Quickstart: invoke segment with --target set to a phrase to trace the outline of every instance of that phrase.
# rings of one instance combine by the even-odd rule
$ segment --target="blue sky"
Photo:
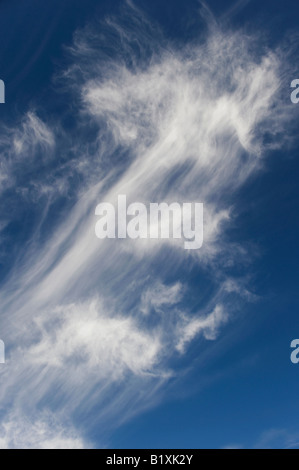
[[[290,342],[298,336],[298,221],[298,107],[290,102],[290,82],[298,76],[298,6],[296,1],[206,1],[118,1],[72,0],[32,1],[0,1],[0,77],[6,84],[6,104],[1,104],[0,225],[0,337],[6,344],[6,363],[0,366],[0,448],[212,448],[299,447],[298,409],[299,399],[297,391],[299,366],[290,362]],[[130,202],[193,201],[204,202],[204,245],[192,254],[173,241],[146,244],[139,240],[97,240],[94,232],[96,204],[104,201],[115,202],[118,194],[126,194]]]

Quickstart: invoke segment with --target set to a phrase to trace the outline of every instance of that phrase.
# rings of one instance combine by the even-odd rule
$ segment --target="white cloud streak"
[[[242,262],[235,245],[232,250],[224,235],[228,222],[232,223],[235,192],[261,167],[261,159],[266,149],[262,138],[263,132],[281,129],[285,119],[285,109],[278,97],[281,63],[274,51],[254,52],[256,40],[243,33],[211,28],[205,41],[179,48],[163,39],[161,33],[131,4],[119,21],[109,18],[103,26],[89,26],[76,34],[71,51],[73,63],[61,76],[81,105],[76,111],[80,125],[98,129],[92,146],[62,132],[65,149],[71,141],[72,162],[60,168],[62,176],[51,185],[46,179],[36,182],[38,195],[57,192],[58,180],[61,194],[69,189],[69,169],[82,177],[82,183],[77,189],[77,201],[42,244],[36,244],[22,263],[15,266],[0,292],[0,300],[6,320],[2,334],[7,345],[7,366],[0,371],[2,405],[15,414],[12,419],[8,412],[0,442],[2,447],[82,447],[86,441],[71,431],[49,426],[37,417],[24,436],[13,423],[22,423],[41,408],[51,415],[64,412],[75,422],[80,421],[83,435],[93,426],[99,425],[107,431],[154,403],[162,387],[175,372],[168,367],[168,360],[186,352],[188,344],[196,337],[214,340],[231,315],[224,303],[230,295],[244,294],[249,299],[250,293],[222,274],[221,264]],[[196,253],[190,254],[174,241],[99,241],[94,234],[94,208],[101,201],[116,203],[118,194],[126,194],[129,202],[204,202],[204,246]],[[42,150],[50,157],[57,147],[55,133],[33,113],[29,111],[19,131],[14,132],[9,157],[5,160],[2,181],[12,175],[19,159],[32,153],[33,160]],[[188,273],[190,264],[202,266],[202,274],[215,284],[214,295],[196,312],[181,304],[186,297],[189,286],[182,281],[182,273]],[[170,272],[177,280],[167,282]]]

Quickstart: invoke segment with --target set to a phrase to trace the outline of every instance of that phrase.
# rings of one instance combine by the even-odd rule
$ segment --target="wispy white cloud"
[[[35,163],[39,167],[41,163],[36,160],[39,158],[43,161],[51,155],[53,156],[53,152],[55,145],[55,136],[51,129],[37,116],[35,112],[29,111],[16,127],[4,127],[0,136],[0,149],[1,155],[0,178],[0,190],[2,191],[10,187],[15,186],[18,181],[18,176],[25,168],[29,168]]]
[[[0,449],[78,449],[91,448],[91,444],[83,440],[76,430],[70,426],[68,429],[65,422],[63,424],[58,421],[57,417],[48,412],[41,414],[37,420],[22,415],[22,412],[14,410],[0,426]]]
[[[150,309],[161,310],[167,306],[171,307],[176,304],[182,299],[183,294],[182,283],[178,282],[170,287],[162,284],[158,284],[154,285],[145,291],[142,295],[142,302],[141,311],[146,314],[150,313]]]
[[[203,318],[197,318],[193,320],[187,319],[186,324],[180,331],[180,338],[178,343],[177,348],[179,352],[183,353],[187,344],[191,341],[201,332],[207,340],[213,340],[217,337],[218,331],[221,326],[227,322],[228,316],[223,309],[222,305],[217,305],[212,312]]]
[[[36,114],[32,112],[28,112],[24,120],[23,121],[20,129],[16,131],[13,137],[13,142],[15,153],[16,155],[22,154],[28,157],[28,152],[30,152],[34,157],[37,146],[41,146],[41,150],[46,150],[49,148],[53,148],[55,144],[55,140],[54,136],[52,132],[45,124],[42,120],[38,118]]]
[[[153,369],[161,349],[159,338],[144,332],[136,326],[133,318],[127,317],[115,317],[104,313],[103,308],[96,300],[88,304],[78,305],[78,304],[56,309],[49,318],[42,316],[36,319],[37,329],[41,336],[37,344],[33,344],[30,349],[21,353],[26,355],[25,362],[33,363],[63,368],[66,363],[82,364],[89,371],[96,369],[98,378],[120,379],[126,371],[130,371],[137,375],[144,374]]]
[[[228,278],[221,267],[242,263],[242,247],[231,245],[224,235],[228,223],[234,223],[235,193],[247,179],[261,168],[265,149],[262,132],[276,132],[285,122],[285,106],[279,99],[281,64],[279,55],[274,51],[257,52],[254,46],[257,40],[241,32],[224,31],[214,25],[208,32],[206,40],[179,48],[164,39],[160,30],[151,24],[135,6],[128,4],[119,21],[108,17],[106,24],[89,26],[76,34],[71,48],[72,64],[61,74],[65,85],[74,95],[74,111],[78,120],[78,129],[70,129],[70,135],[56,124],[55,130],[29,111],[19,130],[14,132],[8,160],[4,160],[4,179],[10,173],[12,185],[16,164],[23,155],[30,155],[29,164],[43,151],[57,162],[58,171],[51,173],[53,183],[47,176],[30,180],[38,195],[46,195],[51,202],[53,193],[67,194],[71,191],[70,174],[78,175],[79,182],[74,189],[74,203],[57,223],[50,218],[50,232],[43,243],[35,241],[33,248],[11,272],[0,292],[0,300],[6,320],[2,334],[7,346],[7,365],[0,371],[3,382],[0,394],[2,405],[10,409],[13,394],[21,418],[11,418],[7,412],[1,446],[84,446],[83,440],[67,429],[55,431],[37,417],[24,438],[15,429],[13,421],[28,420],[39,409],[51,408],[56,412],[65,412],[74,423],[79,416],[84,430],[101,422],[105,432],[154,403],[169,377],[176,372],[168,367],[169,360],[187,351],[188,344],[195,338],[214,340],[230,318],[234,308],[227,300],[232,294],[250,299],[249,292],[238,279]],[[204,203],[204,245],[198,252],[190,254],[174,241],[165,240],[163,244],[140,240],[98,240],[94,233],[96,204],[103,201],[116,203],[118,194],[126,194],[129,202],[191,201]],[[213,285],[212,296],[199,308],[188,304],[188,285],[181,273],[189,273],[191,264],[201,268],[203,278]],[[57,149],[57,132],[63,149],[70,149],[70,159],[61,164]],[[43,436],[35,442],[35,434]]]
[[[271,428],[261,433],[256,443],[252,446],[247,447],[246,448],[265,449],[295,449],[299,448],[299,436],[298,432],[292,432],[289,430],[282,428]],[[244,448],[246,447],[244,445],[235,444],[222,447],[226,449],[231,449]]]

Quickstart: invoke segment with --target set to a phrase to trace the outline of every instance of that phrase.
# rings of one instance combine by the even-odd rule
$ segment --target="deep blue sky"
[[[253,257],[250,273],[254,293],[260,298],[253,303],[242,303],[242,310],[225,334],[208,346],[196,341],[191,345],[188,355],[176,364],[177,370],[185,371],[187,365],[192,364],[191,369],[179,375],[167,388],[156,406],[136,416],[109,434],[109,446],[119,448],[217,448],[232,445],[248,447],[261,446],[285,447],[292,437],[299,442],[298,412],[299,406],[298,386],[299,366],[290,362],[290,341],[299,337],[298,313],[299,205],[299,142],[290,125],[294,140],[289,147],[270,151],[266,158],[263,170],[249,179],[238,192],[236,209],[238,213],[237,223],[230,227],[227,234],[231,241],[241,243],[259,254]],[[41,118],[52,121],[70,106],[67,96],[55,90],[57,85],[52,77],[67,61],[64,46],[71,44],[74,32],[98,15],[101,20],[106,14],[117,13],[120,2],[96,0],[53,0],[49,1],[27,0],[1,0],[0,5],[0,78],[6,82],[6,104],[0,106],[0,115],[3,128],[17,122],[21,114],[33,106]],[[251,32],[262,31],[269,47],[273,48],[280,43],[287,43],[289,34],[298,31],[299,5],[297,0],[272,0],[239,2],[240,7],[225,15],[236,2],[208,0],[207,4],[216,17],[233,29],[245,27]],[[138,3],[153,21],[158,22],[167,37],[179,45],[198,37],[199,22],[195,18],[199,3],[192,0],[182,1],[143,0]],[[7,247],[1,259],[1,280],[5,279],[17,259],[24,256],[23,248],[39,218],[38,208],[31,209],[24,202],[23,215],[6,228]],[[289,100],[290,81],[299,76],[299,55],[285,76],[285,101]],[[13,200],[12,194],[5,194],[2,211],[6,217]],[[195,267],[185,279],[192,284],[200,274]],[[96,442],[98,434],[102,434],[101,423],[92,428],[91,436]],[[263,441],[263,434],[275,430],[272,437]],[[59,217],[59,202],[53,209],[53,216]],[[60,201],[63,205],[72,204],[72,194],[69,200]],[[67,121],[64,126],[72,128],[72,123]],[[204,359],[207,346],[209,354]]]

